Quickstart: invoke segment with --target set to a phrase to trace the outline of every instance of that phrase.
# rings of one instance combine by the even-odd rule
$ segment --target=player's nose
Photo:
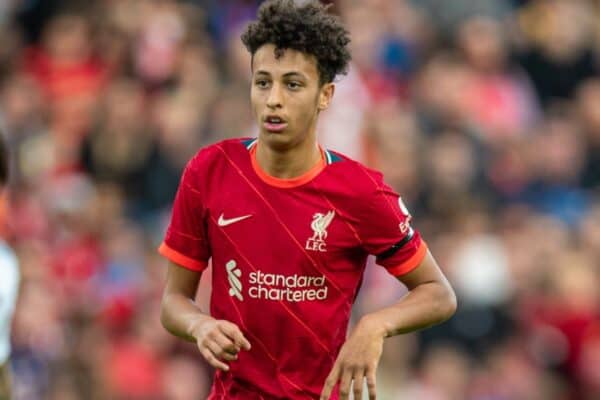
[[[281,108],[283,105],[283,101],[282,90],[281,85],[275,84],[273,84],[270,89],[266,104],[270,109]]]

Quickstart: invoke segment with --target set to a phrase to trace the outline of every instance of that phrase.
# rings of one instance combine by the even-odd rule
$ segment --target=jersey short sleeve
[[[394,276],[399,276],[412,271],[419,265],[426,255],[427,248],[418,231],[410,225],[411,217],[400,196],[394,190],[384,183],[381,174],[372,173],[371,177],[374,185],[374,190],[370,191],[360,218],[359,234],[363,242],[363,246],[367,252],[376,256],[377,263],[385,268]]]
[[[201,179],[195,165],[198,155],[188,163],[182,175],[175,199],[170,223],[167,230],[165,238],[158,252],[174,263],[191,270],[200,272],[206,268],[210,254],[207,238],[205,218],[205,209],[203,205],[203,198],[200,186]]]

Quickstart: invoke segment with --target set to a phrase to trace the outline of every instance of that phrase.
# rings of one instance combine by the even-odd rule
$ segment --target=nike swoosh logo
[[[242,216],[228,219],[225,219],[223,214],[221,214],[218,220],[218,226],[223,227],[230,225],[248,218],[252,217],[252,214]]]

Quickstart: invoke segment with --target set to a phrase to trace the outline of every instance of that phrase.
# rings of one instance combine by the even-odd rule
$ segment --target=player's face
[[[330,83],[320,86],[316,59],[312,56],[292,49],[286,49],[280,58],[275,58],[275,45],[267,44],[257,50],[253,58],[252,72],[251,101],[254,114],[260,129],[260,137],[267,145],[282,149],[290,149],[308,140],[315,141],[315,133],[316,123],[319,112],[327,108],[334,92],[334,85]]]

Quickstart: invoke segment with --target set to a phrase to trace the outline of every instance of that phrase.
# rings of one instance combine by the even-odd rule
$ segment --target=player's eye
[[[266,80],[264,79],[260,79],[255,81],[255,85],[260,88],[267,88],[269,84],[270,83]]]
[[[289,82],[288,81],[287,87],[292,90],[296,90],[300,88],[301,86],[302,85],[298,82],[293,81]]]

